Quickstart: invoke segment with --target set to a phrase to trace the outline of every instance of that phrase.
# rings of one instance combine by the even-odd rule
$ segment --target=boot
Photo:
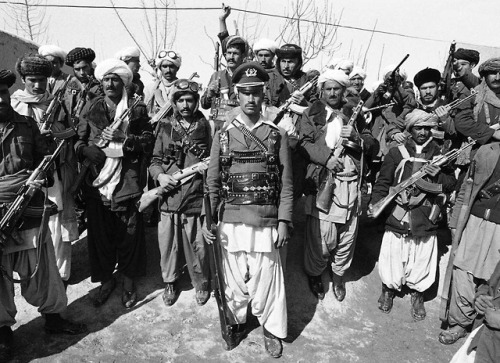
[[[280,338],[278,338],[269,332],[263,327],[264,338],[265,346],[266,351],[274,358],[278,358],[282,356],[283,346]]]
[[[412,316],[415,321],[420,321],[425,319],[426,315],[426,311],[424,305],[424,296],[423,292],[413,291],[411,293],[411,312]]]
[[[12,353],[13,339],[13,333],[10,327],[8,326],[3,326],[1,327],[0,328],[0,362],[5,362],[9,361],[10,358]]]
[[[325,295],[321,277],[321,275],[317,276],[308,276],[309,285],[311,290],[316,297],[321,300],[323,299]]]
[[[200,287],[196,289],[195,298],[196,301],[199,306],[203,306],[208,300],[210,296],[210,294],[208,290],[208,284],[207,282],[203,282]]]
[[[384,284],[382,284],[382,291],[381,295],[378,300],[378,308],[383,312],[389,314],[393,306],[393,301],[395,294],[395,290],[388,287]]]
[[[342,276],[339,276],[334,273],[333,274],[333,291],[334,295],[339,302],[342,302],[345,298],[346,294],[345,283],[343,280]]]
[[[162,298],[163,298],[163,301],[166,306],[170,306],[174,304],[176,300],[177,296],[177,289],[176,291],[175,283],[166,283]]]

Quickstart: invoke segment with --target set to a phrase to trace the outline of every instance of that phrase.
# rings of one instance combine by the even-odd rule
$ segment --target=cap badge
[[[250,68],[245,71],[246,78],[247,77],[256,77],[257,75],[257,70],[254,68]]]

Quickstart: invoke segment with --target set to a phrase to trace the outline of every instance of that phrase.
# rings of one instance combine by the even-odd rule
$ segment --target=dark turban
[[[481,77],[483,77],[489,73],[493,73],[500,72],[500,58],[498,57],[496,58],[491,58],[482,63],[479,68],[478,71]]]
[[[248,51],[248,44],[244,39],[239,36],[235,35],[231,35],[233,36],[226,37],[222,42],[222,47],[223,53],[227,53],[226,52],[229,47],[235,47],[241,50],[244,57],[245,56],[246,58]]]
[[[459,48],[455,51],[454,56],[455,59],[460,59],[465,60],[477,65],[479,62],[480,58],[480,54],[477,50]]]
[[[75,62],[83,60],[89,62],[93,62],[96,56],[95,52],[90,48],[73,48],[67,55],[65,63],[69,66],[72,67]]]
[[[25,56],[19,59],[16,64],[16,69],[20,76],[24,78],[25,76],[32,75],[41,75],[47,77],[51,76],[52,70],[52,63],[42,56],[38,55],[34,56]]]
[[[420,88],[423,84],[431,82],[435,82],[437,86],[439,84],[441,77],[441,75],[439,71],[435,69],[429,68],[427,68],[420,71],[416,74],[414,78],[414,82],[417,88]]]
[[[16,77],[14,73],[13,72],[9,70],[3,69],[4,70],[0,70],[0,84],[4,84],[8,87],[10,88],[15,82],[16,81]]]

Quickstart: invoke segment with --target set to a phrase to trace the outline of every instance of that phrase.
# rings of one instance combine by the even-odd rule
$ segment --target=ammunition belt
[[[221,196],[228,204],[276,204],[279,187],[279,175],[275,173],[256,172],[254,173],[222,174],[222,178],[223,184],[221,192]]]

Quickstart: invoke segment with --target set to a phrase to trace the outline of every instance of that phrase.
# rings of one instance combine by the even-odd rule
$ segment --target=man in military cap
[[[43,45],[39,47],[38,53],[45,58],[51,62],[52,66],[52,73],[48,80],[48,89],[49,93],[53,95],[63,86],[65,82],[70,76],[62,71],[62,67],[64,66],[66,57],[66,52],[58,46],[54,45]]]
[[[174,82],[178,79],[177,74],[182,64],[182,57],[177,51],[171,50],[160,50],[157,55],[154,65],[156,75],[156,79],[145,87],[144,91],[145,97],[144,99],[148,109],[148,113],[152,116],[161,108],[166,104],[170,104],[169,97],[169,93]]]
[[[219,215],[219,228],[225,271],[226,297],[231,311],[236,344],[240,335],[244,333],[248,303],[263,327],[266,350],[275,358],[282,355],[282,341],[287,335],[287,316],[282,264],[278,249],[287,244],[290,238],[288,229],[291,222],[293,199],[291,161],[287,134],[260,114],[264,95],[263,88],[268,76],[264,68],[257,63],[251,62],[238,67],[233,74],[232,82],[236,85],[241,111],[234,119],[228,119],[225,125],[214,137],[207,179],[213,215]],[[209,244],[217,237],[204,228],[204,234]]]
[[[80,334],[86,330],[85,325],[72,323],[59,316],[67,308],[67,297],[56,265],[54,249],[48,232],[41,241],[39,230],[48,227],[41,224],[44,199],[42,188],[47,182],[43,180],[37,180],[32,183],[38,189],[29,206],[26,214],[22,216],[23,224],[10,238],[0,240],[0,361],[8,361],[13,344],[13,333],[11,328],[15,323],[16,308],[14,301],[14,285],[12,281],[13,271],[17,272],[23,281],[21,293],[28,303],[37,306],[46,319],[45,330],[50,333]],[[41,161],[43,157],[51,152],[52,147],[48,139],[41,135],[36,122],[30,117],[21,115],[11,107],[9,87],[14,84],[16,77],[10,70],[0,70],[0,133],[1,147],[4,154],[0,164],[0,214],[3,215],[14,200],[19,189],[28,178],[30,170],[34,170]],[[38,271],[34,276],[30,276],[35,269],[38,261]],[[41,248],[39,261],[37,255]]]
[[[151,165],[149,169],[150,174],[154,181],[169,192],[164,197],[161,206],[161,217],[158,227],[158,241],[161,255],[160,262],[163,279],[166,285],[163,295],[163,302],[168,306],[172,306],[178,296],[178,291],[177,281],[180,276],[185,260],[196,294],[196,300],[199,305],[204,305],[209,298],[208,283],[209,278],[208,263],[208,256],[205,251],[205,245],[201,232],[201,222],[200,218],[203,196],[202,178],[200,174],[195,175],[190,181],[179,186],[172,174],[199,162],[208,156],[211,144],[211,130],[210,125],[198,108],[199,102],[198,83],[185,79],[175,81],[170,92],[170,100],[173,106],[174,114],[160,121]]]
[[[343,277],[352,262],[358,225],[358,217],[361,212],[360,204],[361,158],[362,152],[361,139],[354,125],[347,125],[353,106],[345,103],[344,94],[349,84],[348,76],[343,71],[328,69],[319,77],[318,84],[320,99],[312,104],[304,113],[300,135],[299,146],[307,155],[310,162],[307,169],[305,193],[306,197],[305,210],[306,216],[306,234],[304,256],[304,266],[313,294],[320,299],[324,299],[324,290],[322,280],[322,274],[326,269],[330,260],[333,273],[333,291],[337,301],[343,301],[346,295],[345,283]],[[349,140],[351,146],[340,156],[334,156],[335,149],[339,147],[342,139]],[[324,196],[323,187],[329,181],[335,185],[330,194]],[[360,115],[355,121],[365,122]],[[320,206],[322,198],[327,202],[324,206]]]
[[[133,73],[133,79],[131,85],[133,85],[130,94],[133,95],[134,93],[140,96],[144,96],[144,85],[142,81],[140,76],[139,71],[141,67],[140,60],[140,50],[136,47],[127,47],[122,49],[115,54],[115,57],[125,62]]]

